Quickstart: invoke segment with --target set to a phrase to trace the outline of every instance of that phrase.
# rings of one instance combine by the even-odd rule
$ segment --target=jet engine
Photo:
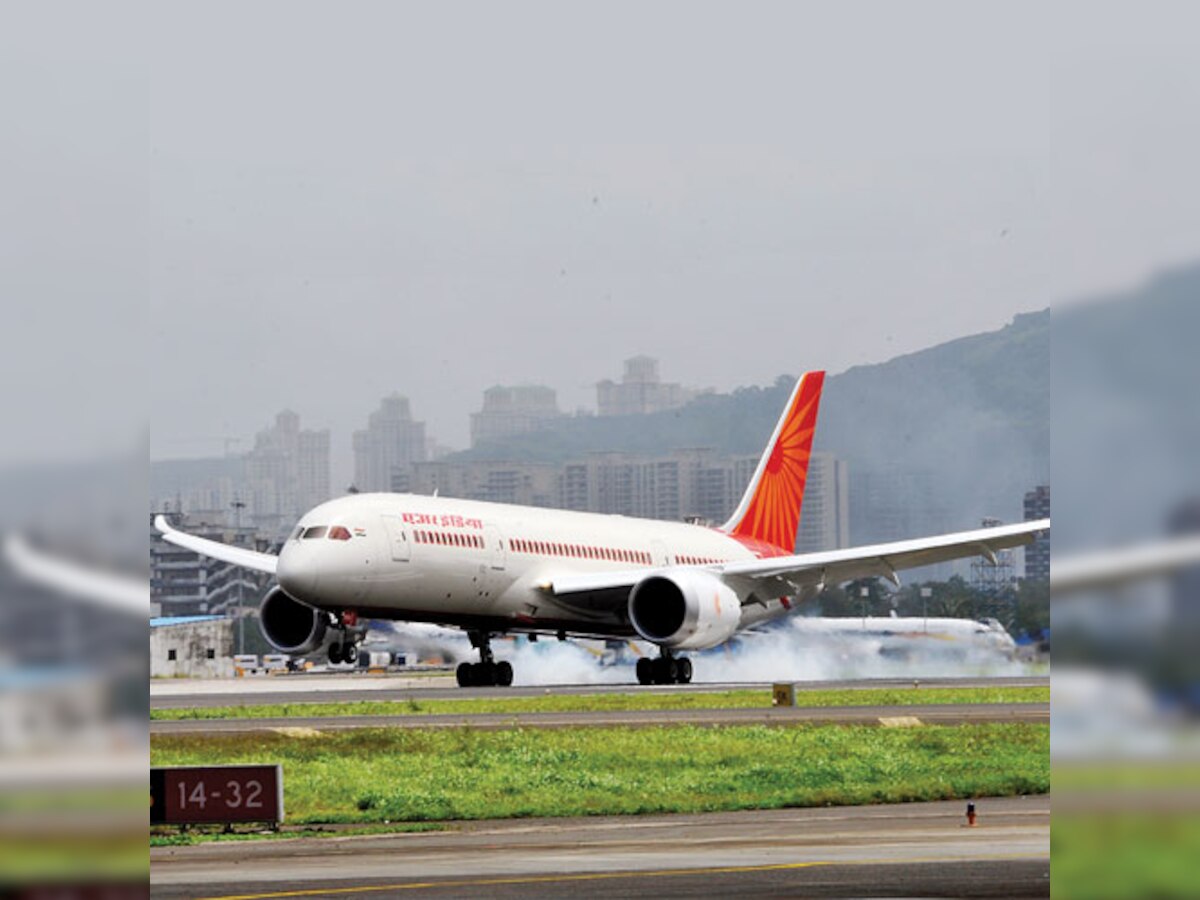
[[[260,609],[260,628],[267,641],[279,651],[291,655],[302,655],[313,651],[322,645],[328,622],[328,614],[299,602],[286,593],[281,587],[275,586],[263,599]]]
[[[710,573],[692,569],[669,569],[646,577],[636,584],[630,594],[628,608],[630,621],[640,637],[671,649],[707,649],[721,644],[735,633],[741,618],[741,604],[735,592],[721,580]]]

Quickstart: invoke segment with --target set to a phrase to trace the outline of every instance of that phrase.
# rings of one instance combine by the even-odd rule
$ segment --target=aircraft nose
[[[310,597],[315,590],[317,578],[317,568],[312,550],[294,542],[288,542],[281,551],[277,562],[276,573],[280,585],[286,593],[299,600],[304,600]]]

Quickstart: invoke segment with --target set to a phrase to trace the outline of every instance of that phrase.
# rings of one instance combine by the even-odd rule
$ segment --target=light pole
[[[238,655],[244,654],[245,648],[243,592],[243,585],[241,573],[238,567],[234,566],[233,571],[236,578],[238,627]],[[246,503],[235,497],[231,505],[235,512],[235,543],[240,543],[240,528],[241,512]]]
[[[920,589],[920,595],[922,599],[922,603],[924,626],[924,630],[927,634],[928,629],[927,624],[927,604],[932,595],[932,588],[928,586],[922,586]]]
[[[860,592],[862,616],[863,621],[862,623],[865,631],[865,624],[867,601],[870,595],[870,590],[868,586],[860,586]]]

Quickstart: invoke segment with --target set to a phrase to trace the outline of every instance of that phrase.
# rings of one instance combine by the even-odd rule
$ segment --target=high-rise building
[[[414,493],[483,501],[539,507],[558,507],[559,467],[552,464],[503,462],[464,462],[430,461],[417,463],[409,467],[407,477],[398,474],[393,483],[395,489],[403,489]]]
[[[676,383],[662,383],[658,369],[658,360],[647,356],[638,356],[625,360],[622,381],[617,383],[607,379],[597,384],[597,400],[599,416],[614,416],[653,413],[682,406],[695,397],[697,392],[683,387]]]
[[[246,505],[248,520],[265,532],[279,535],[286,532],[305,511],[330,498],[330,434],[328,430],[301,430],[299,416],[291,410],[284,410],[277,415],[273,426],[256,434],[255,447],[244,456],[244,494],[237,499]]]
[[[1038,535],[1033,542],[1025,547],[1025,578],[1030,579],[1048,580],[1050,575],[1050,536],[1048,531]],[[1050,517],[1050,485],[1039,485],[1024,495],[1024,521],[1032,521]]]
[[[796,548],[798,553],[817,552],[850,547],[849,530],[849,480],[847,463],[827,452],[814,452],[810,458]]]
[[[697,520],[720,524],[731,516],[759,464],[759,455],[726,456],[710,449],[694,449],[651,455],[599,451],[561,465],[546,463],[442,460],[417,463],[393,471],[391,490],[461,498],[675,521]],[[847,465],[828,453],[814,453],[811,461],[798,538],[798,548],[805,551],[836,549],[849,546],[849,511]]]
[[[934,534],[946,533],[962,528],[964,523],[956,519],[944,504],[936,502],[938,481],[937,473],[886,468],[879,466],[864,466],[855,467],[850,473],[850,498],[851,546],[858,546],[904,540]],[[947,572],[928,577],[935,578],[949,577]]]
[[[850,546],[860,546],[904,540],[956,531],[967,526],[945,503],[938,491],[939,479],[936,472],[903,469],[865,464],[853,467],[849,473],[849,498]],[[906,575],[908,582],[945,580],[955,575],[967,577],[970,569],[964,559],[910,570]]]
[[[720,467],[723,460],[710,450],[679,450],[667,454],[652,456],[613,452],[592,453],[583,459],[570,462],[563,467],[560,478],[561,505],[567,508],[637,517],[676,520],[704,515],[704,510],[698,509],[699,486],[704,480],[704,474]]]
[[[482,411],[471,414],[470,430],[472,446],[513,435],[537,430],[562,415],[558,407],[555,391],[548,387],[537,385],[511,387],[495,386],[485,391]]]
[[[425,423],[413,420],[408,398],[394,392],[382,400],[379,409],[369,415],[367,428],[353,433],[353,448],[355,460],[354,486],[360,491],[390,491],[398,472],[426,459],[426,446]]]

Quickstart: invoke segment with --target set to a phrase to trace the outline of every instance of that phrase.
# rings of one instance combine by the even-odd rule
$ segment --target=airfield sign
[[[283,821],[284,813],[281,765],[195,766],[152,768],[150,772],[151,807],[150,824],[180,825],[261,822],[277,824]]]

